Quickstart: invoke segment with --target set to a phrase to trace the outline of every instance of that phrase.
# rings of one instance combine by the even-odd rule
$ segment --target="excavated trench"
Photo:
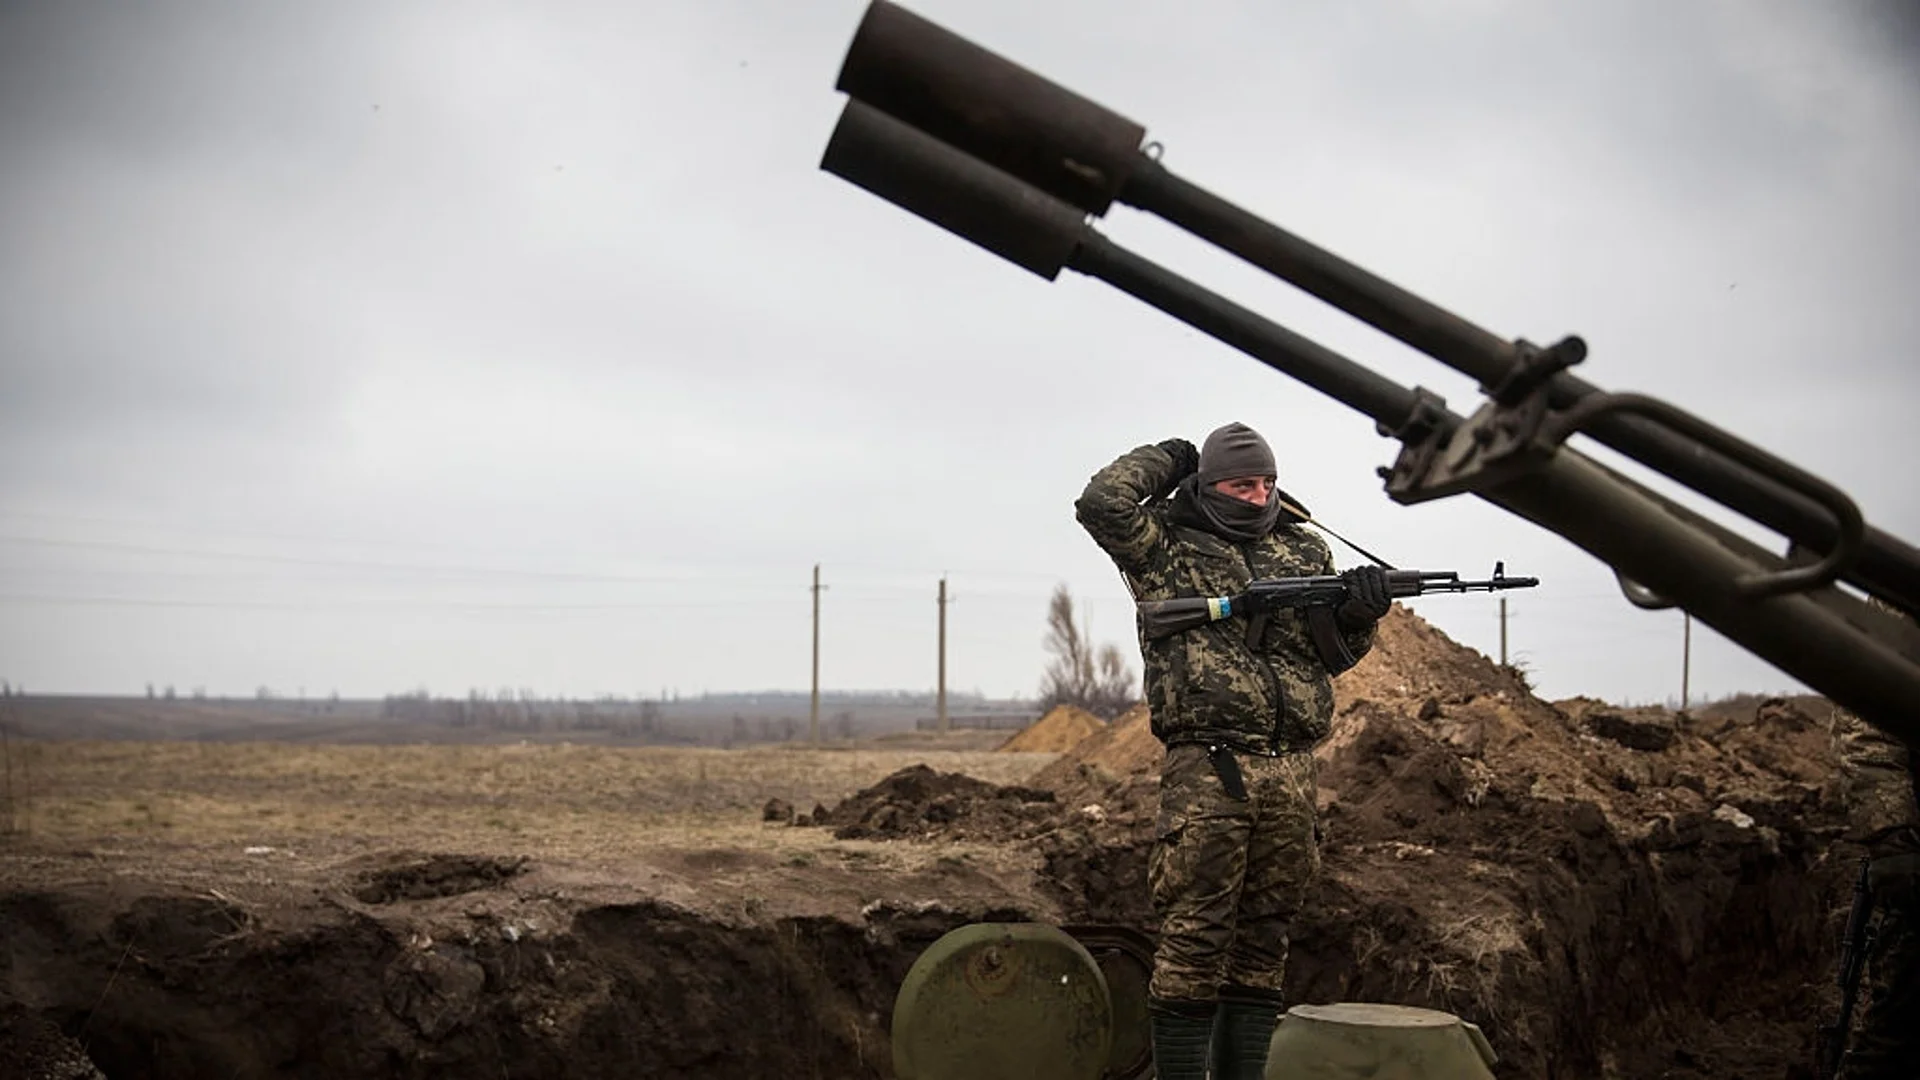
[[[823,916],[728,923],[658,901],[579,907],[550,926],[511,907],[460,912],[461,898],[504,887],[518,867],[439,856],[392,880],[366,879],[348,902],[315,900],[263,922],[248,908],[210,895],[17,890],[0,899],[0,1076],[83,1078],[78,1052],[112,1080],[200,1077],[890,1077],[887,1031],[894,992],[921,948],[965,921],[1029,919],[1022,909],[872,904],[859,920]],[[1502,1054],[1500,1077],[1792,1077],[1804,1072],[1830,950],[1827,913],[1834,883],[1811,838],[1790,822],[1761,831],[1710,818],[1624,839],[1588,807],[1494,798],[1475,808],[1477,834],[1506,820],[1513,845],[1497,879],[1487,877],[1485,851],[1449,850],[1450,814],[1438,813],[1410,832],[1425,842],[1396,849],[1342,842],[1335,815],[1324,887],[1300,928],[1289,982],[1295,1000],[1385,1000],[1447,1008],[1480,1021]],[[1115,835],[1070,835],[1057,828],[1039,837],[1052,862],[1053,887],[1069,917],[1143,925],[1137,890],[1110,887],[1144,872],[1144,846]]]
[[[244,895],[174,881],[73,854],[24,857],[0,886],[0,1077],[52,1080],[218,1077],[376,1078],[890,1077],[887,1033],[894,994],[921,948],[963,922],[1038,919],[1150,929],[1144,886],[1160,752],[1142,713],[1091,738],[1019,787],[915,767],[789,823],[822,830],[803,870],[733,852],[702,852],[656,890],[625,860],[580,883],[573,869],[496,855],[400,854],[361,871],[321,868]],[[1816,1027],[1836,1012],[1832,973],[1850,867],[1836,842],[1845,814],[1819,703],[1772,700],[1715,715],[1537,700],[1510,674],[1399,611],[1381,624],[1382,646],[1346,677],[1336,733],[1319,749],[1324,869],[1295,933],[1287,996],[1297,1002],[1372,1000],[1447,1009],[1481,1025],[1501,1057],[1501,1080],[1795,1080],[1810,1077]],[[960,849],[1019,857],[967,862]],[[746,893],[782,899],[755,908]],[[881,846],[914,858],[877,859]]]
[[[1532,861],[1509,860],[1505,893],[1489,887],[1473,902],[1474,861],[1437,848],[1418,872],[1406,873],[1402,854],[1377,848],[1340,867],[1303,926],[1290,981],[1296,1000],[1390,1000],[1443,1008],[1479,1021],[1504,1058],[1499,1075],[1564,1080],[1593,1077],[1782,1078],[1810,1075],[1815,1024],[1826,1016],[1835,879],[1810,837],[1792,832],[1760,834],[1720,821],[1687,823],[1696,834],[1647,843],[1614,834],[1591,808],[1576,805],[1536,810]],[[1384,892],[1363,883],[1399,869],[1402,885]],[[1428,896],[1450,897],[1441,915]]]
[[[1832,966],[1848,866],[1833,846],[1844,816],[1819,755],[1822,728],[1810,716],[1776,705],[1754,722],[1727,725],[1607,712],[1542,713],[1521,726],[1502,719],[1503,699],[1478,695],[1440,706],[1395,710],[1360,702],[1343,714],[1342,731],[1323,756],[1323,874],[1294,935],[1287,996],[1294,1001],[1373,1000],[1443,1008],[1479,1022],[1503,1056],[1499,1076],[1558,1078],[1620,1077],[1783,1078],[1808,1075],[1816,1025],[1833,1015]],[[932,783],[924,771],[898,774],[831,813],[845,834],[903,839],[991,835],[1033,842],[1061,911],[1075,922],[1149,926],[1143,886],[1154,815],[1151,771],[1089,784],[1061,777],[1059,802],[1033,803],[1022,788],[955,798],[977,782]]]
[[[111,1080],[218,1077],[878,1077],[892,1074],[884,1031],[893,993],[918,951],[941,934],[971,919],[1018,920],[1026,913],[874,910],[862,925],[830,918],[779,919],[763,925],[724,925],[659,902],[587,907],[551,931],[488,918],[449,938],[431,938],[414,918],[389,920],[380,912],[313,912],[297,930],[259,925],[243,909],[206,896],[148,894],[114,910],[74,893],[15,892],[0,899],[0,946],[6,962],[0,997],[0,1076],[92,1076],[61,1065],[79,1050]]]
[[[1477,1019],[1490,1031],[1515,1077],[1785,1077],[1809,1075],[1816,1025],[1831,1013],[1830,982],[1846,868],[1832,857],[1842,815],[1828,793],[1813,785],[1708,785],[1686,771],[1686,746],[1667,754],[1682,763],[1672,783],[1685,792],[1697,785],[1715,792],[1697,808],[1640,815],[1617,800],[1610,811],[1594,800],[1536,797],[1521,786],[1527,775],[1492,775],[1476,790],[1465,758],[1406,719],[1382,719],[1334,759],[1351,784],[1373,771],[1372,797],[1329,814],[1328,888],[1321,889],[1294,973],[1296,1000],[1381,999],[1431,1004]],[[1629,749],[1611,759],[1644,766],[1650,755]]]

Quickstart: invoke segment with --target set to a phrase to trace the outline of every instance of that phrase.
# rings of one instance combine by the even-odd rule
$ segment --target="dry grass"
[[[1432,1000],[1445,1002],[1457,1011],[1473,1013],[1488,1023],[1502,1021],[1497,1004],[1507,998],[1501,983],[1507,976],[1537,969],[1539,962],[1528,950],[1519,914],[1492,895],[1482,897],[1480,906],[1469,911],[1436,911],[1437,948],[1424,959],[1426,992]]]
[[[760,821],[760,807],[777,796],[804,812],[818,803],[830,805],[902,768],[919,763],[997,783],[1020,783],[1054,756],[969,750],[749,748],[740,750],[588,747],[563,745],[480,746],[466,745],[363,746],[272,743],[108,742],[36,742],[30,840],[36,846],[242,850],[250,846],[336,854],[401,847],[444,850],[509,847],[559,857],[613,856],[645,848],[703,846],[760,849],[818,846],[824,830],[770,828]]]

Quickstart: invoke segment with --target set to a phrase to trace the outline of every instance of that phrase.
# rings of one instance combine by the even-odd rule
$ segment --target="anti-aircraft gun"
[[[821,167],[1051,281],[1065,268],[1099,279],[1369,416],[1403,448],[1384,476],[1387,495],[1405,505],[1468,492],[1569,539],[1615,569],[1626,599],[1643,608],[1677,607],[1883,729],[1920,744],[1920,634],[1840,584],[1920,617],[1920,549],[1867,524],[1855,503],[1835,486],[1675,405],[1641,394],[1607,392],[1568,373],[1588,352],[1578,336],[1546,346],[1504,339],[1259,218],[1172,172],[1145,141],[1144,127],[884,0],[871,4],[847,53],[836,88],[850,95]],[[1256,265],[1479,381],[1489,400],[1465,418],[1428,390],[1396,383],[1107,239],[1089,223],[1117,202],[1154,214]],[[1565,445],[1582,433],[1787,538],[1789,550],[1779,555]]]
[[[1852,499],[1837,487],[1676,405],[1643,394],[1606,391],[1569,373],[1588,353],[1576,335],[1546,346],[1501,338],[1227,201],[1169,170],[1143,126],[885,0],[867,8],[835,87],[849,96],[821,167],[1050,281],[1065,268],[1101,280],[1361,412],[1402,445],[1396,460],[1380,470],[1388,496],[1407,505],[1467,492],[1555,532],[1612,567],[1626,600],[1644,609],[1679,608],[1882,729],[1920,745],[1920,628],[1863,600],[1862,593],[1920,619],[1920,550],[1868,524]],[[1092,226],[1116,201],[1161,217],[1477,380],[1487,399],[1468,417],[1453,411],[1433,391],[1398,384],[1113,242]],[[1785,538],[1785,552],[1774,552],[1566,444],[1574,434],[1583,434]]]

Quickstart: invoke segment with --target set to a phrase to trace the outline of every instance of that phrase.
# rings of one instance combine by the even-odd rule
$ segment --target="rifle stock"
[[[1152,641],[1200,627],[1234,615],[1232,597],[1191,597],[1156,601],[1139,602],[1136,606],[1141,634],[1147,640]]]
[[[1853,888],[1851,909],[1843,937],[1841,959],[1837,980],[1841,995],[1840,1010],[1835,1022],[1820,1029],[1820,1045],[1819,1078],[1829,1080],[1838,1075],[1849,1037],[1861,976],[1871,939],[1870,920],[1873,908],[1870,860],[1862,859]]]

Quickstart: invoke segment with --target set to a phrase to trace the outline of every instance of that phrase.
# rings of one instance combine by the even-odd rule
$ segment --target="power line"
[[[396,571],[434,576],[476,576],[607,584],[682,584],[715,580],[740,581],[741,576],[734,567],[712,567],[677,571],[671,574],[643,575],[462,565],[433,565],[375,560],[276,554],[75,538],[0,534],[0,543],[64,549],[95,550],[129,554],[325,568]],[[997,589],[983,586],[974,588],[975,595],[1022,599],[1042,595],[1022,589]],[[983,583],[998,578],[1058,581],[1060,576],[1006,572],[982,573]],[[896,598],[916,593],[924,586],[903,582],[898,585],[871,583],[864,587],[869,590],[891,590]],[[875,569],[875,564],[847,563],[853,569]],[[882,567],[890,572],[907,573],[892,567]],[[855,593],[848,597],[872,598]]]
[[[327,535],[203,528],[164,522],[103,518],[0,509],[0,519],[19,519],[131,529],[145,529],[179,534],[252,540],[263,539],[305,544],[384,548],[413,551],[448,551],[481,556],[552,558],[553,550],[516,549]],[[1043,581],[1060,581],[1059,573],[1027,568],[995,569],[972,567],[934,569],[932,564],[912,565],[904,563],[834,560],[844,570],[868,570],[894,573],[922,580],[930,573],[951,573],[969,577]],[[789,572],[791,565],[783,562],[728,560],[715,564],[686,564],[710,575],[734,575],[743,567]],[[193,549],[153,546],[151,553],[263,558]],[[110,542],[89,540],[21,538],[26,542],[39,542],[63,546],[105,544]],[[308,560],[329,565],[328,560]],[[351,560],[346,565],[362,564]],[[0,541],[11,539],[0,535]]]
[[[600,583],[669,583],[684,579],[676,577],[616,575],[490,567],[440,566],[346,559],[332,559],[134,544],[120,542],[9,535],[0,535],[0,542],[49,547],[115,551],[136,554],[324,567],[391,570],[440,574],[488,575],[553,580],[573,580]]]

